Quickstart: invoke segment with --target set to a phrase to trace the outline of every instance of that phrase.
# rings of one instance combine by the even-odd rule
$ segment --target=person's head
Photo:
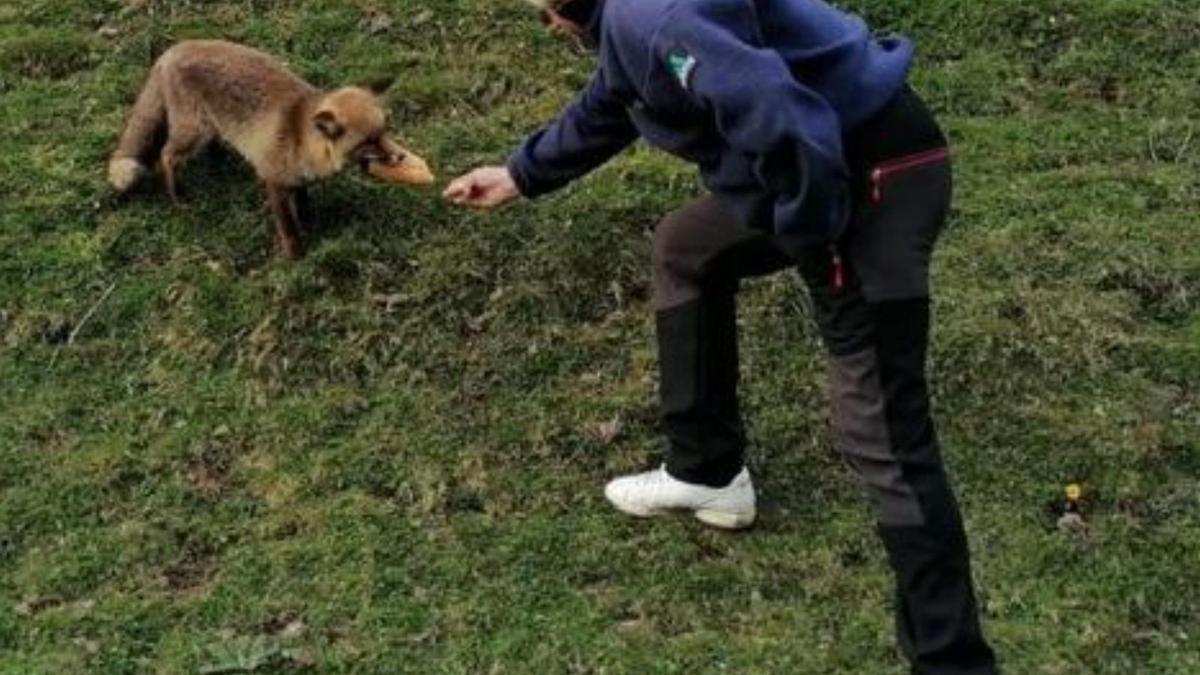
[[[596,0],[527,0],[540,10],[543,22],[552,32],[567,37],[580,44],[585,44],[588,38],[586,28],[596,4]]]

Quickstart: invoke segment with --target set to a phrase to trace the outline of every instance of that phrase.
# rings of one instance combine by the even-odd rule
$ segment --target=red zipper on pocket
[[[877,165],[871,172],[871,193],[870,198],[871,204],[877,206],[883,202],[883,183],[891,176],[925,166],[944,162],[949,159],[950,153],[949,148],[945,146],[895,159]]]
[[[835,292],[841,292],[845,287],[845,264],[836,244],[831,244],[830,248],[831,256],[831,283]]]

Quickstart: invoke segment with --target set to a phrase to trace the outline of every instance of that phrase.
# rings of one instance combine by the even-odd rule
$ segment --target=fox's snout
[[[389,153],[385,156],[377,156],[366,158],[364,162],[364,172],[379,180],[394,184],[418,186],[429,186],[435,182],[435,176],[428,164],[423,158],[390,142]]]

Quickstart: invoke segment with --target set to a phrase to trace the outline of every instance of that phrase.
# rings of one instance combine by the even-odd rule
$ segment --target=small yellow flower
[[[1081,499],[1082,495],[1082,487],[1077,484],[1071,484],[1066,487],[1066,496],[1069,501],[1077,501]]]

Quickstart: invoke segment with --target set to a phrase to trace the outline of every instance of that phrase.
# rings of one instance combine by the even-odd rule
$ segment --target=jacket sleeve
[[[625,106],[610,90],[603,69],[597,71],[588,85],[553,123],[529,137],[508,161],[508,167],[522,195],[530,199],[556,190],[599,167],[638,139],[638,133],[628,116]]]
[[[655,51],[688,96],[712,113],[719,133],[730,147],[751,157],[756,180],[774,197],[773,223],[776,234],[835,235],[842,230],[850,214],[848,174],[843,157],[841,119],[824,98],[798,81],[777,51],[760,47],[759,27],[751,3],[740,0],[719,1],[693,4],[694,9],[671,23],[671,28],[662,32]]]

